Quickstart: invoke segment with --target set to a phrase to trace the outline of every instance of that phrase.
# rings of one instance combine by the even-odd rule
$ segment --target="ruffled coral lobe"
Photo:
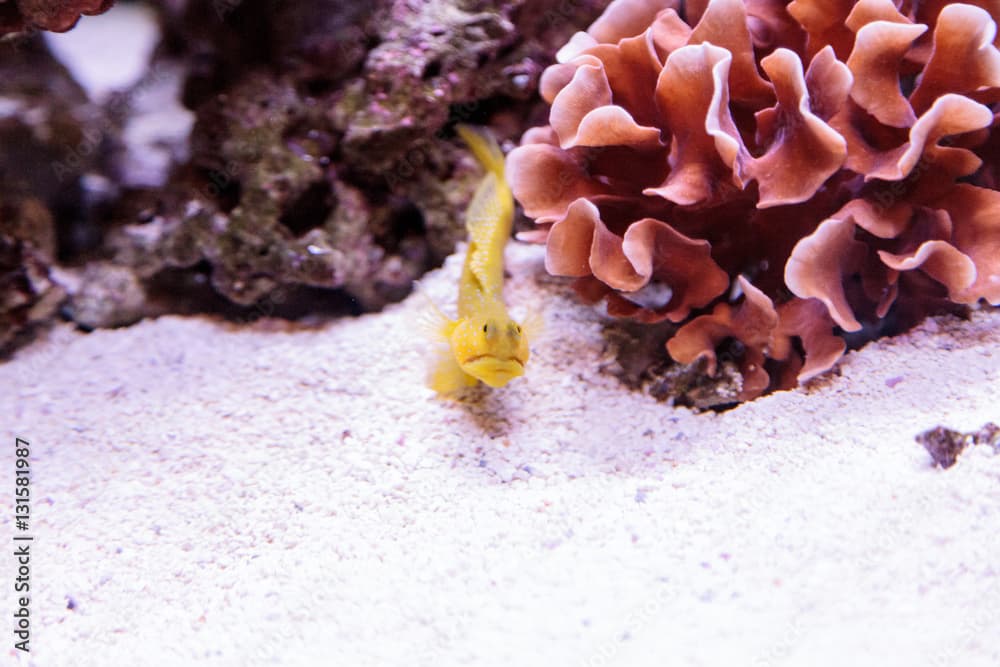
[[[82,15],[93,15],[105,12],[114,4],[114,0],[80,0],[70,2],[51,0],[11,0],[0,4],[0,36],[8,33],[41,29],[57,32],[64,32],[72,28]]]
[[[551,273],[575,278],[578,292],[588,301],[607,299],[608,314],[649,322],[668,319],[681,325],[666,349],[681,364],[704,360],[708,373],[715,372],[717,348],[741,350],[736,363],[744,378],[741,400],[806,381],[832,367],[847,348],[841,333],[910,325],[926,314],[982,302],[1000,305],[1000,108],[1000,60],[996,30],[1000,4],[895,1],[717,0],[684,3],[652,0],[616,0],[588,31],[576,34],[541,79],[541,95],[552,104],[549,128],[531,130],[507,160],[514,196],[541,228],[525,236],[547,244],[546,265]]]

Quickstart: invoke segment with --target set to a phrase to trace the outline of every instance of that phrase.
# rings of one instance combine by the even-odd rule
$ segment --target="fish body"
[[[466,213],[466,226],[469,237],[468,248],[460,280],[456,319],[451,319],[438,311],[437,335],[447,343],[447,348],[434,366],[429,382],[432,389],[442,394],[449,394],[482,381],[492,387],[501,387],[514,378],[522,375],[529,356],[528,337],[522,326],[511,318],[503,298],[503,252],[512,230],[514,202],[504,174],[504,156],[491,134],[465,126],[458,126],[457,131],[487,172],[476,191]]]

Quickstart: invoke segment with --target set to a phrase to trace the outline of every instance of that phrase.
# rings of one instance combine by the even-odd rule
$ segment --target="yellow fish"
[[[431,372],[428,385],[440,394],[450,394],[481,381],[492,387],[502,387],[512,379],[522,375],[529,356],[528,334],[521,325],[511,318],[502,297],[503,281],[503,251],[511,234],[514,208],[513,197],[504,177],[504,156],[494,137],[487,131],[460,125],[456,129],[487,173],[477,189],[466,213],[466,226],[469,237],[468,249],[460,279],[457,308],[459,317],[453,321],[434,306],[437,315],[433,333],[447,345]]]

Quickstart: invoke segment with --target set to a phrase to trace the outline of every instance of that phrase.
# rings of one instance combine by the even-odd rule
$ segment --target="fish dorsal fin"
[[[456,126],[456,131],[463,140],[469,147],[480,164],[486,169],[502,180],[504,176],[504,155],[495,138],[490,131],[484,128],[476,128],[469,125],[460,124]]]
[[[513,200],[511,192],[504,179],[504,156],[493,136],[488,131],[461,125],[456,128],[487,172],[477,188],[466,213],[466,226],[470,241],[466,265],[483,296],[487,298],[498,298],[502,290],[503,276],[503,250],[510,237],[513,217]]]

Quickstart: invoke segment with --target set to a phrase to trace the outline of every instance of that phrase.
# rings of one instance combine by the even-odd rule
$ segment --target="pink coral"
[[[0,35],[15,32],[38,29],[59,32],[67,31],[75,25],[82,14],[91,15],[103,13],[113,5],[114,0],[78,0],[74,2],[51,0],[5,0],[0,3]]]
[[[609,314],[651,322],[667,319],[681,325],[666,347],[675,360],[686,364],[702,358],[714,373],[716,349],[727,339],[742,343],[743,400],[814,377],[833,366],[847,347],[840,335],[892,317],[903,327],[947,304],[1000,303],[1000,115],[1000,52],[996,47],[997,2],[967,4],[905,0],[816,1],[740,0],[614,0],[588,31],[575,34],[541,78],[541,95],[551,106],[548,126],[530,130],[508,159],[508,175],[516,198],[539,228],[523,236],[547,244],[546,267],[553,274],[577,278],[577,290],[588,300],[607,299]]]

